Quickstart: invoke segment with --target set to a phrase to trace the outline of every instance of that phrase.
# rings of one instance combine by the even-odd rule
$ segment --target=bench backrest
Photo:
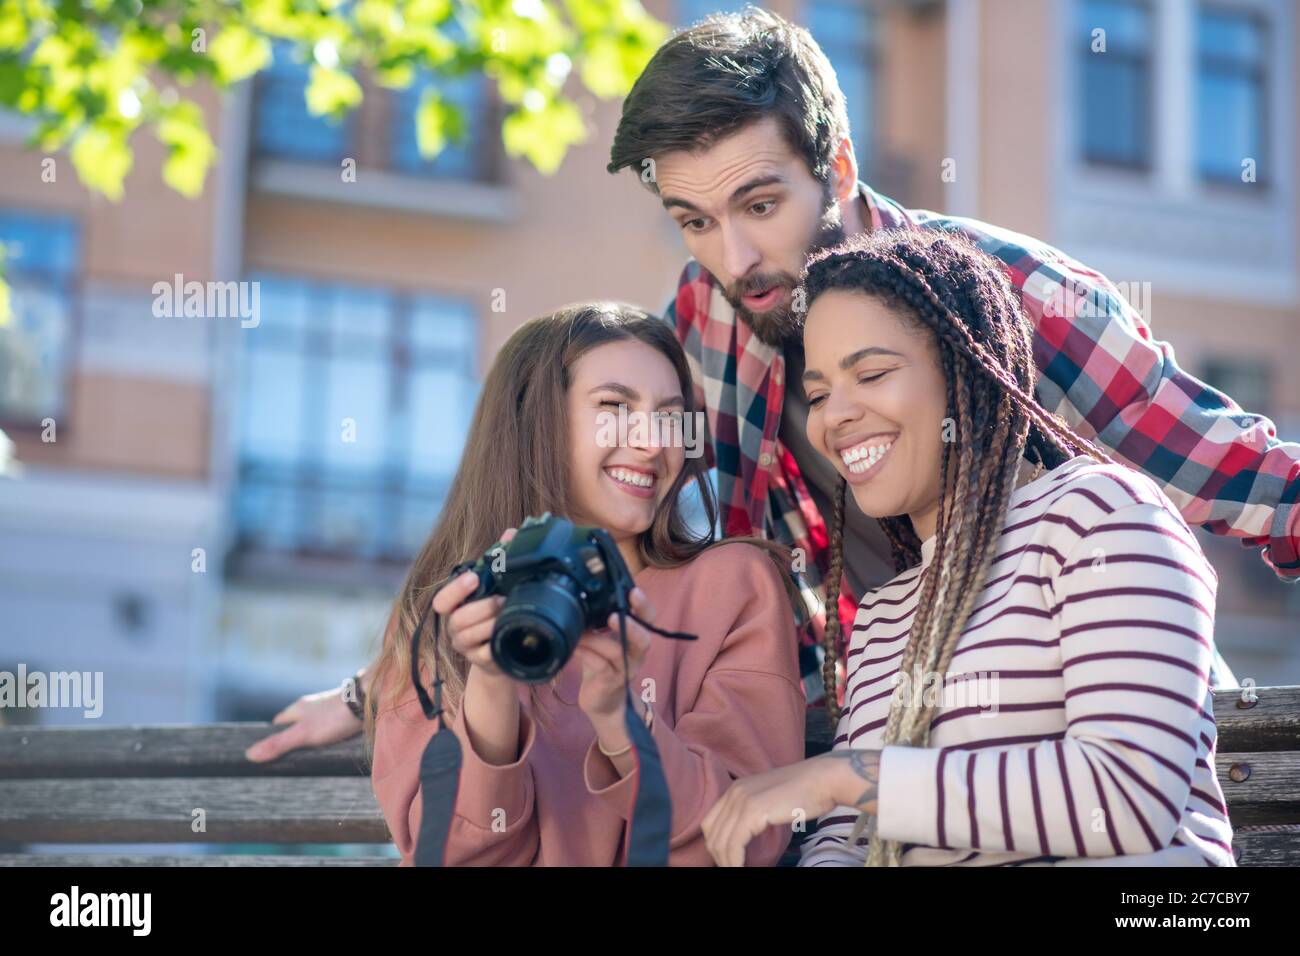
[[[390,839],[374,799],[359,739],[324,748],[295,752],[270,765],[253,764],[242,757],[246,747],[279,728],[266,724],[220,724],[206,727],[0,728],[0,864],[72,863],[254,865],[272,863],[330,865],[395,864],[393,856],[381,856]],[[1300,866],[1300,686],[1256,688],[1254,702],[1244,700],[1240,691],[1217,691],[1214,704],[1218,736],[1217,769],[1236,834],[1234,846],[1240,865]],[[20,852],[23,845],[30,844],[370,844],[375,852],[364,856],[245,855],[173,856],[30,855]],[[809,756],[829,749],[834,734],[824,711],[809,711],[806,748]]]

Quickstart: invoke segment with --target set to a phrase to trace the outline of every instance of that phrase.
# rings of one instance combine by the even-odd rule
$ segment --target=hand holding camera
[[[448,616],[449,637],[455,649],[472,664],[468,681],[508,704],[515,702],[513,681],[536,683],[552,679],[574,656],[581,661],[583,675],[578,704],[591,720],[599,738],[615,744],[626,741],[625,710],[631,685],[649,648],[652,632],[676,639],[693,640],[695,635],[663,630],[653,624],[654,611],[643,592],[638,589],[613,539],[605,529],[574,526],[571,521],[546,514],[526,519],[517,531],[510,529],[478,561],[457,566],[432,603],[435,612]],[[644,721],[645,705],[633,694],[632,707]],[[626,629],[626,653],[619,634],[620,614]]]
[[[581,661],[583,676],[578,702],[604,740],[605,734],[600,732],[608,726],[614,742],[626,736],[623,726],[626,681],[635,681],[651,641],[651,632],[637,621],[629,618],[627,622],[627,670],[625,675],[623,652],[617,634],[618,622],[616,614],[610,614],[608,628],[586,631],[580,639],[573,656]],[[641,618],[653,622],[654,612],[643,592],[637,587],[630,594],[631,609]],[[641,704],[634,692],[634,704]],[[638,708],[643,718],[645,713]]]
[[[643,592],[634,587],[627,569],[601,564],[603,553],[587,548],[583,532],[565,521],[545,517],[524,522],[529,539],[510,549],[519,532],[507,528],[498,544],[475,565],[453,577],[434,599],[433,611],[446,616],[448,635],[455,649],[480,673],[473,676],[505,694],[514,680],[534,681],[552,676],[574,655],[582,661],[583,681],[578,703],[595,724],[621,725],[626,679],[634,678],[650,644],[651,632],[630,615],[627,621],[628,654],[626,678],[622,647],[618,639],[616,581],[626,590],[629,609],[644,620],[652,622],[654,613]],[[529,585],[550,585],[529,600]],[[502,611],[509,599],[513,605],[503,625]],[[567,596],[577,613],[564,614]],[[593,617],[605,610],[609,615],[597,625]],[[580,570],[576,577],[566,571],[575,564]]]
[[[492,683],[510,681],[492,657],[491,642],[498,615],[506,599],[504,595],[496,594],[473,598],[480,585],[479,577],[471,571],[467,570],[454,578],[435,595],[432,609],[445,617],[448,637],[456,651],[466,658],[472,667],[482,671],[482,676],[496,678]],[[501,535],[501,544],[508,544],[516,534],[515,528],[509,528]]]

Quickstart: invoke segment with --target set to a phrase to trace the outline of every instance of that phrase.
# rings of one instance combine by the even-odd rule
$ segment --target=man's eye
[[[775,200],[768,200],[755,203],[750,207],[751,211],[759,215],[767,215],[775,205]]]
[[[682,222],[682,227],[684,230],[697,232],[702,231],[705,225],[704,220],[700,219],[693,219]]]

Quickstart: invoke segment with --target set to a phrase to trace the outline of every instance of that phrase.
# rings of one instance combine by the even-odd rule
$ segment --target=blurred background
[[[231,90],[198,89],[208,129],[220,153],[197,198],[186,198],[162,183],[163,147],[145,137],[135,143],[135,162],[117,202],[84,187],[62,155],[25,147],[31,123],[17,114],[0,115],[0,241],[5,249],[13,319],[0,331],[0,428],[12,438],[22,473],[0,481],[0,670],[105,672],[104,724],[265,720],[302,693],[337,685],[376,649],[389,601],[435,519],[457,461],[484,369],[520,322],[564,303],[607,296],[662,311],[687,257],[677,229],[633,175],[604,172],[619,102],[574,92],[589,134],[550,176],[505,154],[495,85],[482,75],[423,81],[392,91],[359,76],[365,100],[340,123],[310,114],[303,99],[309,69],[278,46],[271,66]],[[771,8],[810,28],[836,69],[850,112],[863,179],[898,202],[978,218],[1041,238],[1111,277],[1143,298],[1137,305],[1183,366],[1300,441],[1296,8],[1287,0],[773,0]],[[1240,680],[1300,684],[1300,588],[1279,583],[1255,552],[1203,533],[1201,541],[1219,573],[1218,643]],[[260,281],[260,324],[245,329],[236,318],[155,318],[153,284],[184,279]],[[416,147],[415,109],[421,84],[437,82],[468,118],[467,137],[429,162]],[[647,0],[646,8],[674,27],[738,6],[717,0]],[[80,710],[6,709],[4,723],[80,723]],[[1091,52],[1095,27],[1105,28],[1108,53]],[[1253,182],[1242,182],[1242,156],[1255,159]],[[355,423],[355,441],[341,439],[340,422]]]

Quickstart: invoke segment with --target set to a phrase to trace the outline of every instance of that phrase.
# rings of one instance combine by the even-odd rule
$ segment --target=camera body
[[[610,534],[602,528],[576,526],[566,519],[553,517],[548,513],[526,519],[508,544],[496,544],[476,562],[457,565],[450,576],[456,577],[468,570],[478,575],[479,585],[467,602],[501,594],[506,598],[493,630],[490,649],[496,666],[516,680],[532,683],[549,680],[567,664],[584,630],[606,627],[609,616],[617,610],[628,611],[627,598],[635,583]]]

